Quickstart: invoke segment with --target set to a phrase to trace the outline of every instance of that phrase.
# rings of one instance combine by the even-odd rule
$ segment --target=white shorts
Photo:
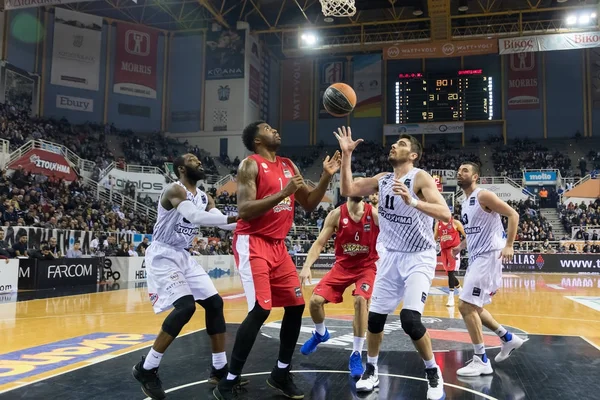
[[[211,279],[206,272],[191,256],[187,251],[169,246],[161,243],[154,242],[146,249],[145,258],[149,297],[155,312],[160,313],[173,307],[173,303],[180,298],[187,295],[193,295],[195,300],[204,300],[218,293]]]
[[[393,313],[400,303],[404,301],[402,308],[416,311],[422,314],[436,268],[436,254],[435,249],[415,253],[405,253],[386,250],[379,261],[369,311],[381,314],[388,314]]]
[[[502,282],[502,262],[500,258],[501,249],[481,254],[470,262],[465,275],[461,292],[459,298],[464,302],[482,307],[492,302],[492,297],[500,287]]]

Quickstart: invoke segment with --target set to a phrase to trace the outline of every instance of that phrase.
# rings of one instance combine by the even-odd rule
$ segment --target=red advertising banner
[[[158,35],[157,31],[146,28],[142,26],[123,23],[117,23],[116,51],[115,56],[113,87],[114,92],[138,97],[153,98],[157,98],[157,53]]]
[[[314,85],[312,73],[313,61],[309,59],[287,59],[283,61],[283,77],[282,86],[284,99],[290,99],[282,103],[282,121],[308,121],[309,119],[311,86]]]
[[[18,170],[21,166],[24,171],[28,171],[32,174],[42,174],[49,177],[55,176],[60,179],[63,179],[67,181],[72,181],[76,179],[77,175],[68,162],[62,155],[39,149],[32,149],[8,165],[8,169]]]
[[[508,59],[508,106],[509,110],[538,109],[540,103],[538,81],[538,67],[535,53],[520,53],[516,54],[509,54]]]

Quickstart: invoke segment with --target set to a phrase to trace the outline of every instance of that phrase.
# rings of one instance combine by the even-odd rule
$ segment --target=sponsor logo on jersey
[[[471,206],[475,205],[475,197],[471,197],[470,199],[469,197],[469,205]]]
[[[157,293],[149,293],[149,298],[152,305],[153,307],[157,301],[159,297]]]
[[[360,287],[364,292],[368,292],[370,288],[370,285],[366,283],[363,283]]]
[[[178,223],[175,227],[175,231],[180,234],[187,235],[196,235],[200,232],[198,227],[190,227],[184,226]]]
[[[284,176],[287,178],[292,178],[293,175],[292,174],[288,169],[284,169]]]
[[[292,211],[292,205],[290,197],[286,197],[286,198],[282,200],[279,204],[276,205],[273,209],[274,212],[277,213],[284,211]]]
[[[465,233],[468,235],[473,234],[477,234],[481,233],[482,230],[481,227],[465,227]]]
[[[481,289],[477,287],[474,287],[472,293],[473,296],[479,297],[481,294]]]
[[[371,226],[368,222],[367,224],[364,224],[363,228],[364,232],[370,232],[371,228]]]
[[[262,168],[266,170],[268,169],[268,165],[267,164],[263,162],[264,163],[261,163]]]
[[[355,243],[344,243],[346,244],[342,244],[342,248],[345,255],[346,254],[353,256],[357,254],[365,253],[369,253],[370,251],[370,247],[368,246],[363,245]]]
[[[382,209],[379,210],[379,215],[385,219],[391,222],[405,225],[409,225],[413,224],[412,217],[408,217],[389,213],[386,212]]]
[[[344,225],[348,224],[349,221],[348,218],[344,218],[342,221],[342,222]]]
[[[296,287],[295,289],[294,287],[296,297],[302,297],[302,292],[300,288],[301,287]]]

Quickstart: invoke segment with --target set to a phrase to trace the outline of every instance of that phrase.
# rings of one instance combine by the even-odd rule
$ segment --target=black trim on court
[[[600,351],[579,337],[546,336],[530,335],[530,340],[502,364],[492,363],[496,371],[492,376],[457,380],[456,370],[472,357],[472,352],[461,350],[437,353],[436,359],[443,371],[445,382],[480,392],[497,399],[596,399],[600,388],[600,381],[594,367],[600,360]],[[131,368],[147,352],[147,348],[0,394],[0,400],[55,398],[65,400],[145,399],[138,384],[131,375]],[[354,382],[349,375],[337,373],[307,372],[296,374],[296,383],[305,391],[307,400],[392,399],[426,399],[427,384],[423,381],[396,377],[380,376],[379,394],[357,397],[354,388]],[[178,338],[164,356],[160,370],[160,376],[166,389],[205,380],[208,376],[211,359],[209,337],[202,331]],[[342,349],[322,347],[309,356],[303,356],[297,351],[294,355],[293,370],[320,370],[347,371],[349,352]],[[424,379],[423,362],[415,351],[391,351],[381,353],[379,360],[381,374],[397,374]],[[259,335],[244,372],[249,374],[270,371],[275,363],[278,349],[271,340]],[[265,384],[268,374],[251,377],[246,398],[250,400],[283,399]],[[212,387],[206,384],[197,384],[168,394],[167,399],[205,400],[212,399]],[[446,387],[446,399],[480,399],[484,397],[456,388]],[[227,344],[229,357],[238,325],[228,324]],[[488,354],[492,360],[498,350],[490,350]],[[363,362],[367,358],[363,352]]]

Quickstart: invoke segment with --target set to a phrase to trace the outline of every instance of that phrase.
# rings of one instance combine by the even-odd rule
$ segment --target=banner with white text
[[[538,65],[536,61],[537,55],[533,53],[519,53],[508,55],[508,89],[507,93],[508,103],[509,110],[535,109],[539,108],[540,102],[540,97],[538,83]]]
[[[100,60],[103,18],[56,7],[55,16],[53,46],[51,80],[51,84],[97,91],[99,88]]]
[[[526,36],[510,38],[505,38],[499,39],[499,54],[508,54],[543,51],[568,50],[600,47],[600,32],[594,31],[595,32],[567,33],[533,36]]]
[[[414,135],[419,134],[455,134],[464,132],[464,122],[453,122],[449,123],[427,123],[405,124],[396,124],[384,125],[384,134],[387,136],[392,136],[404,134]]]

